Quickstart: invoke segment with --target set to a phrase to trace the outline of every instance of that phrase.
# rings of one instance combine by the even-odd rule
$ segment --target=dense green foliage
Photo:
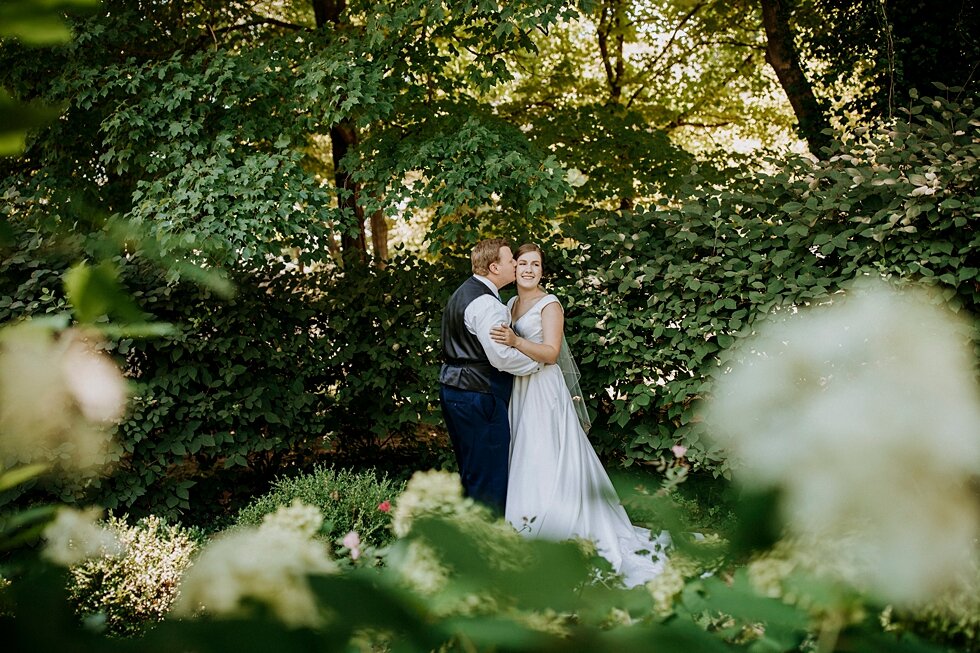
[[[503,522],[488,522],[473,506],[447,496],[432,495],[431,490],[403,500],[416,506],[408,532],[393,542],[382,566],[356,568],[299,578],[287,577],[259,601],[246,603],[244,614],[184,619],[169,618],[135,636],[111,640],[76,622],[61,588],[64,578],[41,566],[3,591],[10,611],[0,616],[6,642],[18,649],[29,642],[56,649],[69,643],[77,651],[224,651],[231,643],[239,650],[370,650],[372,646],[408,651],[506,649],[517,651],[648,651],[652,648],[719,653],[752,649],[786,653],[809,650],[810,632],[824,632],[827,651],[888,650],[897,653],[937,653],[948,650],[943,644],[923,640],[906,631],[908,621],[896,621],[890,610],[879,620],[879,607],[869,603],[867,612],[859,596],[845,585],[785,567],[760,565],[735,571],[731,576],[700,576],[705,569],[714,569],[725,549],[717,544],[698,544],[678,537],[668,571],[649,586],[623,590],[607,577],[602,561],[580,543],[524,540]],[[263,601],[288,601],[298,584],[308,584],[326,619],[315,628],[288,626],[273,618]],[[142,572],[152,577],[165,567],[153,556]],[[112,564],[103,559],[89,565],[93,569]],[[951,645],[972,646],[961,639]]]
[[[11,187],[27,198],[17,219],[38,220],[47,214],[69,219],[81,199],[142,229],[142,244],[179,259],[191,250],[194,260],[222,267],[245,261],[260,265],[286,248],[302,263],[329,258],[336,237],[358,231],[361,212],[379,205],[393,212],[406,194],[423,207],[439,207],[440,215],[468,214],[499,196],[515,215],[554,210],[569,189],[551,153],[530,144],[513,126],[482,110],[472,95],[511,75],[502,55],[515,48],[531,47],[526,31],[545,27],[575,10],[549,1],[512,2],[504,12],[478,3],[430,11],[425,2],[408,2],[396,12],[367,3],[350,3],[335,29],[313,29],[309,6],[296,4],[298,24],[274,16],[290,7],[269,7],[272,15],[259,20],[245,7],[213,1],[149,4],[113,0],[98,15],[78,23],[76,40],[39,59],[30,49],[4,44],[0,52],[5,71],[1,79],[18,97],[66,105],[65,119],[35,135],[24,158],[2,164],[5,194]],[[363,149],[323,156],[322,140],[342,121]],[[332,191],[326,181],[342,164],[364,189],[342,186]],[[424,170],[428,181],[409,188],[402,183],[405,172]],[[351,211],[350,193],[357,193],[358,211]]]
[[[166,285],[155,272],[136,266],[123,267],[126,285],[143,308],[160,320],[177,324],[175,335],[160,338],[116,340],[113,349],[135,385],[129,416],[116,435],[123,452],[111,475],[83,488],[73,485],[62,488],[64,498],[86,496],[105,505],[169,514],[193,504],[210,512],[244,497],[290,468],[305,467],[333,448],[355,450],[389,436],[410,435],[421,425],[438,425],[436,398],[438,316],[449,291],[450,270],[414,257],[395,260],[384,270],[368,267],[345,271],[301,272],[292,267],[275,265],[233,275],[238,292],[226,301],[191,283]],[[12,255],[30,259],[19,286],[0,316],[40,315],[63,306],[57,261],[46,259],[40,250]]]
[[[940,4],[916,0],[894,0],[884,3],[874,0],[807,0],[793,3],[794,24],[809,63],[809,73],[825,98],[835,105],[837,117],[849,113],[851,118],[866,120],[871,116],[891,116],[915,99],[914,90],[923,91],[936,81],[951,86],[968,86],[975,81],[976,62],[980,56],[980,12],[974,0],[954,0]],[[857,92],[841,93],[847,87]]]
[[[335,546],[348,532],[356,531],[363,545],[378,547],[388,544],[392,538],[390,527],[390,504],[404,490],[404,485],[370,471],[365,472],[319,467],[315,471],[292,478],[281,478],[274,483],[270,491],[240,510],[236,519],[236,525],[252,526],[260,524],[265,516],[298,500],[304,504],[318,508],[325,518],[320,534]]]
[[[715,173],[689,175],[676,203],[637,211],[585,214],[561,227],[558,237],[574,238],[574,247],[550,249],[551,287],[566,302],[569,340],[583,370],[583,385],[598,415],[592,435],[600,451],[627,464],[655,460],[674,443],[687,444],[691,460],[716,474],[725,471],[724,454],[705,444],[693,401],[709,392],[711,375],[734,340],[752,331],[755,321],[778,309],[824,302],[858,276],[879,274],[934,283],[953,309],[977,313],[977,268],[970,255],[978,246],[974,223],[977,209],[976,146],[971,123],[980,117],[972,96],[957,103],[935,97],[916,104],[907,120],[857,141],[840,142],[837,156],[818,164],[803,156],[773,162],[774,172],[731,171],[731,182]],[[95,496],[108,504],[169,512],[219,500],[222,492],[249,493],[247,479],[233,473],[246,467],[264,481],[329,449],[368,447],[390,436],[410,438],[418,426],[440,425],[437,403],[438,323],[443,301],[466,273],[462,253],[435,264],[413,256],[395,258],[384,268],[319,268],[307,273],[285,263],[233,275],[239,294],[228,302],[190,284],[169,285],[143,266],[124,266],[124,283],[142,306],[159,320],[178,324],[178,334],[158,340],[120,340],[115,348],[138,386],[132,412],[118,435],[126,454]],[[0,309],[2,319],[57,310],[65,304],[58,287],[64,265],[37,232],[24,234],[25,249],[8,254],[4,266],[17,271],[13,291]]]
[[[926,97],[912,108],[912,117],[860,140],[840,143],[834,157],[818,163],[803,155],[772,163],[779,166],[773,173],[735,171],[730,182],[714,183],[694,177],[680,205],[636,212],[596,214],[583,219],[574,235],[579,245],[565,253],[567,266],[560,293],[566,297],[571,325],[570,340],[582,363],[584,388],[597,402],[601,417],[592,433],[607,452],[621,454],[629,462],[649,459],[677,441],[688,445],[691,459],[717,471],[725,456],[705,443],[694,401],[710,392],[710,377],[735,339],[751,333],[756,322],[774,311],[827,302],[856,278],[879,275],[918,281],[937,287],[937,300],[976,317],[980,308],[980,289],[975,253],[980,243],[975,224],[978,209],[977,144],[974,134],[980,111],[971,96],[960,103]]]

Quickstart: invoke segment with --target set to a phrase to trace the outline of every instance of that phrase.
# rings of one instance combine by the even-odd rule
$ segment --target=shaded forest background
[[[702,438],[698,408],[731,345],[768,314],[826,301],[858,276],[876,275],[936,285],[938,300],[977,316],[977,70],[980,28],[975,3],[864,0],[580,2],[150,2],[109,0],[97,6],[69,1],[75,38],[65,46],[6,39],[0,45],[4,153],[0,212],[0,322],[71,311],[74,319],[99,325],[136,389],[130,413],[119,432],[114,472],[106,478],[62,482],[39,490],[144,514],[218,510],[282,473],[330,457],[403,469],[450,464],[436,401],[438,322],[443,302],[468,271],[468,246],[489,234],[545,246],[550,286],[566,303],[569,341],[579,361],[594,420],[593,443],[610,464],[656,464],[673,444],[683,444],[693,465],[708,474],[727,474],[726,455]]]

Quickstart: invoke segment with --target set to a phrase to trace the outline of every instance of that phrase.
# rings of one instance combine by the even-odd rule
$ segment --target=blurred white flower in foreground
[[[433,470],[416,472],[408,482],[403,493],[395,499],[392,514],[394,532],[401,538],[419,533],[412,533],[415,522],[423,517],[441,520],[464,530],[474,539],[480,556],[496,569],[507,569],[520,565],[526,553],[522,538],[510,524],[494,515],[484,505],[464,496],[459,474]],[[407,546],[395,546],[390,553],[387,562],[398,573],[405,584],[426,597],[433,612],[439,615],[488,613],[492,611],[493,598],[484,594],[462,593],[441,593],[452,574],[451,568],[444,563],[435,547],[423,538],[407,540]]]
[[[858,561],[856,577],[848,580],[862,584],[889,600],[907,604],[928,599],[957,581],[960,571],[972,562],[978,530],[978,506],[968,484],[980,471],[980,406],[967,329],[945,311],[931,304],[924,291],[899,292],[881,284],[858,288],[832,306],[813,309],[765,327],[757,337],[742,344],[734,357],[731,371],[719,379],[708,417],[715,433],[737,457],[736,478],[744,485],[757,488],[780,487],[783,516],[791,532],[821,543],[828,561],[839,555]]]
[[[335,572],[337,568],[323,542],[312,538],[309,522],[303,529],[283,525],[300,523],[293,519],[302,507],[295,504],[267,517],[262,526],[227,532],[217,537],[204,548],[184,577],[173,613],[178,616],[190,616],[202,610],[213,615],[236,615],[242,612],[245,601],[250,599],[266,605],[281,621],[292,626],[316,626],[322,620],[315,597],[307,581],[307,575]]]
[[[406,536],[411,529],[412,522],[419,516],[424,515],[452,516],[458,513],[468,512],[478,509],[472,500],[464,498],[462,485],[458,474],[434,470],[415,472],[408,482],[404,491],[396,500],[392,513],[392,527],[395,534],[400,537]]]
[[[261,529],[275,529],[292,530],[309,537],[315,536],[319,531],[323,523],[323,516],[318,508],[305,504],[298,498],[293,500],[289,506],[280,508],[275,512],[264,516]]]
[[[411,541],[403,552],[397,551],[393,561],[394,565],[398,570],[402,579],[407,585],[423,595],[433,595],[444,588],[450,576],[449,572],[432,549],[420,541]],[[399,554],[405,557],[400,559]]]
[[[53,462],[63,467],[84,470],[104,464],[111,441],[105,426],[121,418],[126,404],[126,382],[115,364],[78,331],[69,329],[56,339],[48,325],[28,321],[0,331],[0,458],[5,465],[33,462]]]
[[[69,394],[85,418],[89,421],[95,423],[107,424],[119,421],[123,416],[127,398],[127,389],[126,384],[117,366],[105,355],[96,350],[94,346],[78,337],[76,332],[69,337],[61,363],[61,368]]]
[[[113,557],[121,554],[126,550],[115,534],[97,524],[101,512],[99,508],[90,508],[83,511],[63,507],[58,509],[55,519],[46,527],[43,533],[46,543],[42,555],[56,564],[68,567],[93,557],[104,556]]]

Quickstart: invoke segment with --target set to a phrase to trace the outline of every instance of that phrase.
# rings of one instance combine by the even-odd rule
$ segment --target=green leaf
[[[28,131],[42,126],[56,119],[61,112],[61,107],[41,104],[36,102],[24,103],[15,101],[5,89],[0,88],[0,156],[7,156],[20,154],[24,149],[26,135]]]
[[[92,9],[98,6],[100,0],[52,0],[41,2],[34,0],[5,0],[0,6],[0,38],[16,38],[28,45],[40,46],[67,42],[71,36],[71,32],[62,15],[67,10],[75,10]]]
[[[353,573],[345,576],[333,575],[314,575],[309,578],[311,587],[324,604],[336,615],[336,621],[349,632],[365,628],[396,632],[402,638],[408,638],[421,650],[436,650],[443,639],[438,628],[426,627],[427,621],[423,607],[415,598],[393,586],[380,583],[371,574]]]
[[[118,339],[150,338],[172,336],[177,335],[177,329],[175,325],[162,322],[138,322],[126,324],[99,324],[98,328],[107,338]]]
[[[0,492],[6,491],[42,474],[48,470],[49,466],[45,464],[32,464],[7,470],[0,474]]]
[[[777,599],[761,596],[753,589],[746,570],[742,568],[736,572],[730,584],[714,577],[707,579],[702,583],[706,594],[705,605],[714,610],[730,615],[745,624],[760,623],[764,624],[766,636],[778,644],[778,650],[790,650],[802,641],[809,625],[809,615],[803,610],[785,603]]]
[[[130,297],[122,289],[118,279],[118,269],[110,262],[106,261],[96,266],[91,266],[83,262],[72,267],[64,276],[65,291],[79,321],[91,323],[103,316],[119,317],[125,321],[138,322],[146,316]]]

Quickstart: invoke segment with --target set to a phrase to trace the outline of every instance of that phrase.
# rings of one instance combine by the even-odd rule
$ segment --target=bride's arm
[[[491,330],[491,338],[495,341],[515,348],[530,358],[538,362],[548,364],[556,364],[559,355],[563,333],[563,312],[559,303],[554,302],[542,308],[543,343],[536,343],[516,335],[510,327],[502,325],[495,327]]]

